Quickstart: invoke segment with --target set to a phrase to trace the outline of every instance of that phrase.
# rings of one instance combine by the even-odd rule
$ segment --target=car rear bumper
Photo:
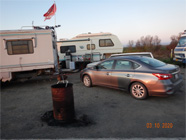
[[[168,86],[166,90],[166,94],[168,95],[173,94],[180,89],[180,88],[183,84],[183,80],[181,79],[179,80],[172,85]]]
[[[183,85],[183,79],[181,75],[179,79],[180,80],[178,80],[174,83],[166,81],[161,81],[161,85],[160,83],[158,87],[157,85],[156,88],[151,88],[149,95],[152,96],[165,96],[173,94],[177,91],[180,90],[180,89]]]

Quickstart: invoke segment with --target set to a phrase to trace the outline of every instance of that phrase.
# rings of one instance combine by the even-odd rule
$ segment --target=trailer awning
[[[62,42],[60,43],[65,42],[77,42],[86,41],[90,41],[89,37],[88,39],[84,39],[74,40],[69,40],[57,41],[57,43],[59,43]]]

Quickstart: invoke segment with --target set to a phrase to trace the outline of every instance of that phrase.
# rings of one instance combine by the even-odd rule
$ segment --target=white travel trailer
[[[75,63],[78,63],[88,61],[92,62],[99,61],[102,59],[108,58],[111,54],[120,53],[122,53],[123,49],[123,47],[120,41],[117,36],[110,33],[90,33],[86,34],[81,34],[69,40],[62,40],[58,41],[58,50],[59,60],[60,62],[64,61],[68,61],[69,57],[66,55],[69,51],[71,54],[71,61]]]
[[[19,78],[21,74],[22,76],[31,77],[30,75],[36,72],[36,73],[40,70],[52,70],[56,67],[57,67],[56,63],[57,59],[57,48],[55,44],[55,34],[53,30],[47,29],[43,29],[39,28],[39,30],[37,29],[23,30],[4,30],[0,31],[0,51],[1,55],[0,68],[0,80],[3,81],[11,80],[13,78]]]
[[[176,47],[174,50],[174,59],[172,60],[177,61],[178,61],[186,64],[186,29],[183,34],[182,32],[181,38],[180,38]]]

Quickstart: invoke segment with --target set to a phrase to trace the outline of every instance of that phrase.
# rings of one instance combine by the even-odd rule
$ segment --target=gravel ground
[[[68,75],[68,80],[73,83],[73,87],[75,110],[77,118],[85,115],[91,123],[88,125],[83,126],[79,125],[49,126],[45,122],[41,121],[41,118],[44,113],[53,109],[51,91],[51,85],[56,84],[56,79],[49,76],[41,76],[22,82],[13,82],[3,85],[1,89],[1,139],[49,139],[72,138],[114,138],[168,138],[185,138],[186,130],[186,115],[185,117],[186,107],[185,100],[186,98],[185,93],[186,89],[185,78],[185,69],[182,69],[182,73],[184,77],[184,86],[175,94],[168,97],[150,97],[146,100],[139,101],[135,99],[129,94],[123,91],[101,87],[95,86],[91,88],[87,88],[80,82],[79,73],[76,73]],[[173,123],[173,128],[162,128],[164,123]],[[152,128],[147,128],[147,123],[152,123]],[[160,124],[160,128],[155,128],[155,124]]]

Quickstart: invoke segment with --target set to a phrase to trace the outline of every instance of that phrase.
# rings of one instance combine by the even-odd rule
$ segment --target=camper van
[[[184,63],[186,63],[186,29],[183,34],[182,32],[181,38],[180,38],[178,43],[175,49],[174,50],[174,59],[172,60],[177,61]]]
[[[9,81],[13,78],[26,77],[31,77],[36,74],[38,74],[43,70],[52,70],[56,67],[57,67],[56,63],[57,59],[57,47],[55,44],[55,38],[54,31],[50,29],[46,29],[36,28],[37,29],[17,30],[1,30],[0,33],[0,50],[1,54],[0,69],[0,80],[4,82]]]
[[[59,41],[58,42],[58,49],[59,61],[61,62],[66,61],[66,67],[69,68],[70,66],[70,64],[84,62],[86,61],[91,62],[99,61],[102,59],[108,58],[111,54],[120,53],[122,53],[123,49],[123,47],[117,36],[110,33],[90,33],[86,34],[82,34],[78,35],[70,40],[62,39]],[[70,58],[69,56],[70,53]]]

